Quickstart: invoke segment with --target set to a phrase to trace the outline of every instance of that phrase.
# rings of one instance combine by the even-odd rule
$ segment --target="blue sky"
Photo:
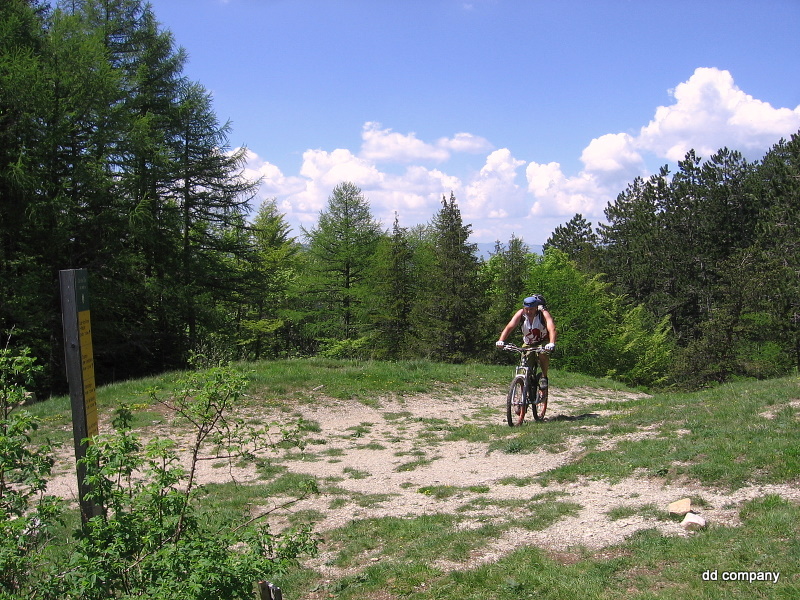
[[[157,19],[189,54],[185,74],[212,92],[219,120],[232,122],[231,145],[249,148],[248,176],[263,178],[258,199],[275,198],[296,236],[314,225],[335,184],[350,180],[362,189],[376,218],[389,228],[397,212],[402,227],[428,222],[452,190],[476,242],[508,241],[513,233],[532,245],[543,244],[555,227],[579,212],[595,224],[603,219],[603,208],[638,175],[648,176],[667,163],[672,169],[691,147],[704,157],[723,147],[739,150],[755,161],[779,140],[800,131],[800,0],[271,0],[150,0]]]

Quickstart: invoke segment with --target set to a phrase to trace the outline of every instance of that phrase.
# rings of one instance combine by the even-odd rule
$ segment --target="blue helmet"
[[[545,306],[546,303],[542,295],[538,294],[535,294],[531,296],[524,299],[523,304],[524,307],[528,307]]]

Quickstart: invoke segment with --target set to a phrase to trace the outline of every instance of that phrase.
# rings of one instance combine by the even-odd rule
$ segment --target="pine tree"
[[[488,261],[483,267],[483,276],[486,281],[490,305],[488,312],[488,317],[491,328],[491,336],[496,339],[496,335],[505,325],[513,313],[520,308],[522,299],[530,294],[527,288],[528,273],[533,259],[530,248],[522,239],[512,235],[507,246],[502,245],[498,240],[495,246],[495,250]]]
[[[307,282],[311,314],[310,328],[315,336],[339,340],[354,339],[364,334],[368,323],[365,313],[364,298],[369,289],[368,277],[376,247],[381,234],[380,224],[373,219],[368,201],[358,187],[348,181],[336,186],[329,197],[326,210],[321,212],[316,226],[310,230],[303,230],[308,243],[309,269]]]
[[[660,297],[664,286],[670,285],[666,273],[667,266],[662,251],[663,238],[661,218],[658,207],[663,203],[663,199],[668,192],[668,169],[664,167],[647,181],[637,177],[604,211],[607,224],[601,224],[598,229],[601,237],[603,265],[602,270],[607,273],[620,294],[630,297],[636,302],[648,302],[648,307],[658,303],[655,298]],[[659,309],[664,309],[659,303]]]
[[[416,310],[417,331],[432,356],[446,361],[461,362],[480,353],[486,304],[479,277],[480,262],[477,256],[477,245],[469,242],[472,226],[464,224],[454,193],[449,198],[443,197],[441,208],[432,221],[430,228],[430,247],[433,261],[429,271],[423,277],[426,287],[422,292],[422,299]]]
[[[408,231],[400,226],[396,213],[391,235],[383,235],[378,245],[372,279],[374,283],[370,299],[372,305],[371,316],[377,337],[375,344],[377,357],[393,359],[398,359],[410,350],[411,313],[415,297],[415,270],[414,253]]]
[[[245,286],[236,294],[237,302],[239,339],[238,343],[243,347],[245,357],[254,359],[287,355],[293,342],[297,345],[296,334],[287,315],[291,288],[297,276],[300,247],[295,238],[290,235],[291,230],[284,217],[278,210],[276,203],[273,199],[262,203],[254,219],[249,232],[253,253],[249,260],[239,262]]]
[[[542,249],[546,252],[548,248],[556,248],[564,253],[580,267],[588,272],[597,272],[599,265],[599,238],[592,228],[592,224],[585,219],[582,214],[578,213],[564,225],[559,225],[544,244]]]
[[[168,191],[179,213],[180,231],[180,256],[178,276],[184,313],[181,318],[187,327],[187,348],[196,351],[204,319],[217,326],[213,306],[234,293],[238,282],[230,277],[227,265],[229,256],[244,256],[247,252],[246,237],[236,233],[243,223],[241,218],[248,210],[250,201],[255,193],[255,183],[244,178],[242,172],[244,166],[246,149],[240,148],[230,154],[228,144],[229,124],[220,126],[213,111],[210,96],[199,83],[182,86],[178,109],[179,125],[178,134],[171,143],[175,166],[174,179]]]

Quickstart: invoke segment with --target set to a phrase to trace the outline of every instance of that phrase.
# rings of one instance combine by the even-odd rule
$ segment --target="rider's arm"
[[[504,342],[506,339],[517,326],[519,326],[520,320],[523,313],[523,309],[519,309],[514,315],[501,333],[498,340]]]
[[[543,318],[548,332],[548,336],[549,342],[555,344],[557,336],[557,332],[554,320],[548,310],[544,309],[540,311]]]

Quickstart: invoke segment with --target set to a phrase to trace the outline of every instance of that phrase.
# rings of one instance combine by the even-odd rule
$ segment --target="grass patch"
[[[357,479],[355,480],[364,479],[369,477],[372,475],[368,472],[360,470],[350,467],[345,467],[342,471],[346,474],[352,479]]]
[[[425,466],[432,463],[435,458],[417,458],[417,459],[404,463],[395,468],[395,471],[400,472],[407,472],[412,471],[420,467]]]
[[[275,496],[296,496],[318,491],[318,486],[316,478],[312,476],[286,472],[273,481],[263,485],[264,497]]]
[[[654,530],[638,532],[623,543],[595,552],[573,548],[568,560],[530,545],[494,560],[498,542],[514,528],[541,529],[578,512],[581,507],[554,494],[519,500],[498,501],[488,497],[489,487],[425,486],[420,482],[403,485],[443,499],[467,492],[478,494],[453,515],[355,520],[345,528],[324,533],[332,565],[349,569],[349,576],[337,578],[294,565],[274,580],[290,598],[333,596],[340,600],[434,600],[546,598],[559,599],[709,600],[800,597],[800,507],[772,495],[747,503],[741,510],[742,527],[732,528],[714,525],[689,537],[667,537]],[[488,452],[505,452],[512,461],[535,461],[538,452],[561,451],[585,424],[592,424],[592,438],[575,461],[537,477],[511,477],[498,483],[517,486],[591,478],[613,481],[632,476],[657,477],[668,481],[687,477],[703,485],[733,489],[743,486],[800,481],[800,447],[797,442],[799,408],[789,403],[800,396],[800,379],[793,377],[760,382],[742,381],[695,393],[665,393],[622,401],[622,394],[631,391],[612,382],[554,371],[550,376],[554,388],[612,388],[612,393],[597,392],[597,398],[620,393],[620,398],[591,405],[591,410],[615,412],[578,422],[579,414],[513,429],[502,424],[502,406],[477,412],[469,423],[454,426],[435,418],[423,421],[426,430],[448,440],[464,440],[485,445]],[[455,393],[487,387],[498,399],[505,394],[511,370],[509,366],[441,365],[421,362],[387,363],[309,359],[243,365],[253,375],[245,404],[302,414],[304,404],[342,397],[378,406],[381,398],[421,393],[450,397]],[[274,461],[256,462],[263,482],[248,485],[222,484],[204,486],[196,493],[205,519],[234,524],[258,507],[271,505],[275,497],[294,496],[323,485],[329,507],[372,506],[393,497],[388,494],[354,494],[327,479],[321,484],[313,477],[291,473]],[[133,404],[137,425],[145,429],[165,417],[148,405],[146,389],[157,386],[167,390],[177,375],[99,387],[98,404],[105,418],[121,403]],[[27,407],[43,420],[37,435],[71,441],[69,400],[59,397]],[[779,584],[702,581],[705,571],[780,571]],[[610,519],[637,516],[662,520],[664,514],[654,505],[609,511]],[[436,460],[417,450],[396,470],[411,471]],[[311,510],[292,517],[292,523],[318,522],[321,513]],[[399,411],[386,417],[398,431],[411,415]],[[369,434],[372,425],[364,422],[350,432],[359,437]],[[646,429],[648,438],[622,439],[628,434]],[[600,440],[616,442],[612,450],[601,451]],[[709,504],[700,495],[691,499],[700,509]],[[332,459],[343,454],[327,448],[320,453]],[[305,431],[325,435],[313,421]],[[354,469],[346,474],[355,479],[364,473]],[[479,563],[487,555],[492,562]]]
[[[655,435],[639,440],[620,440],[612,450],[601,451],[590,449],[574,462],[552,470],[538,478],[541,483],[574,481],[582,477],[615,481],[631,476],[635,473],[672,480],[685,475],[704,485],[733,489],[748,485],[793,482],[800,476],[800,447],[797,443],[797,411],[780,409],[771,420],[759,416],[766,406],[775,406],[777,399],[796,397],[800,391],[798,378],[790,377],[762,382],[736,382],[700,392],[681,394],[658,394],[652,397],[624,403],[626,411],[617,425],[610,416],[612,426],[605,435],[622,434],[656,424]],[[556,447],[565,434],[564,429],[549,426],[536,429],[536,433],[523,431],[516,438],[495,441],[494,448],[513,454],[530,452],[542,442],[544,447]]]
[[[629,518],[635,516],[639,516],[650,519],[656,519],[662,521],[666,521],[673,520],[669,513],[659,508],[653,504],[647,504],[638,506],[624,506],[616,507],[606,512],[610,520],[614,521]]]
[[[374,423],[364,422],[356,426],[349,427],[346,431],[350,431],[350,437],[356,438],[360,438],[369,433]]]
[[[460,390],[465,391],[499,384],[501,379],[509,378],[506,370],[492,365],[469,364],[463,365],[451,365],[420,360],[391,362],[327,359],[318,357],[249,363],[245,366],[250,371],[251,389],[252,395],[265,398],[282,398],[290,396],[307,401],[315,400],[323,395],[340,399],[357,399],[367,404],[375,405],[380,396],[392,397],[432,392],[445,386],[451,391]]]
[[[439,557],[451,560],[467,560],[502,532],[493,526],[453,533],[457,522],[447,517],[402,520],[393,518],[358,522],[331,534],[336,565],[350,568],[369,562],[369,556],[381,556],[379,562],[357,570],[356,574],[328,583],[312,573],[302,572],[303,577],[286,578],[283,592],[300,598],[313,589],[325,591],[340,600],[373,599],[449,600],[476,599],[515,600],[528,598],[606,600],[749,600],[753,598],[786,599],[800,597],[800,577],[796,574],[800,555],[800,508],[773,495],[747,503],[740,513],[746,525],[738,528],[714,527],[690,537],[666,537],[654,530],[639,531],[625,542],[596,553],[577,550],[566,563],[538,548],[527,545],[489,564],[446,572],[435,566]],[[771,571],[781,573],[778,583],[754,582],[703,581],[704,571],[731,572]]]
[[[433,497],[439,500],[443,500],[454,496],[462,492],[461,488],[455,486],[443,485],[439,485],[437,486],[424,486],[418,489],[418,492],[424,495]]]
[[[378,442],[373,441],[366,444],[361,445],[357,446],[357,449],[362,450],[371,450],[378,451],[385,450],[386,446]]]

